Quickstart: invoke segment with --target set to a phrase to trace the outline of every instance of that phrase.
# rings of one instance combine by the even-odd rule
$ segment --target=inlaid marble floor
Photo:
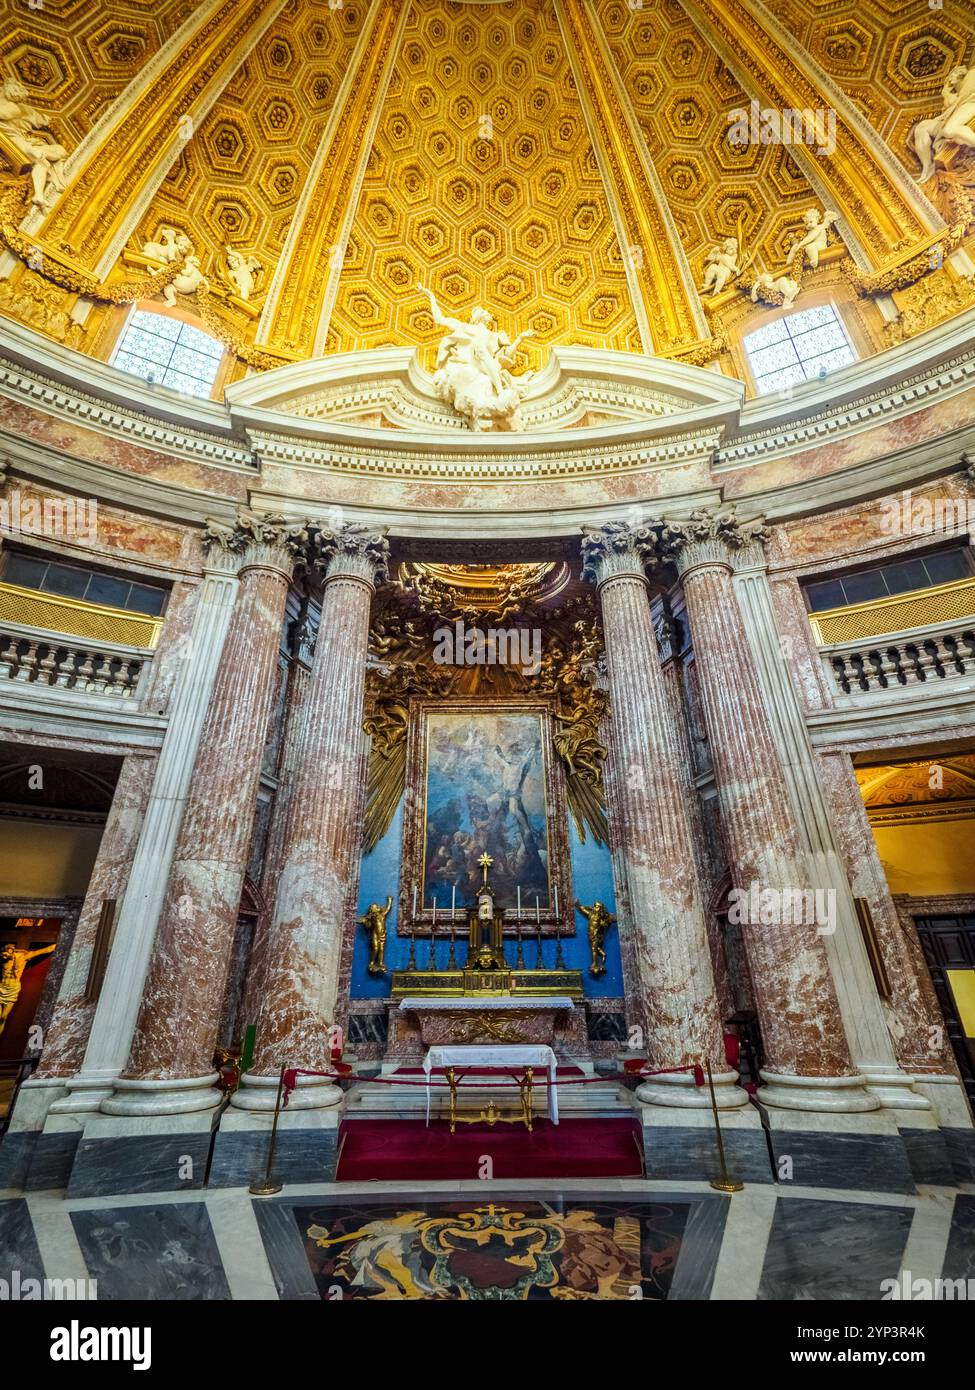
[[[291,1186],[271,1199],[253,1199],[242,1189],[66,1201],[56,1192],[0,1198],[0,1278],[97,1279],[97,1298],[336,1300],[348,1298],[597,1298],[817,1300],[881,1299],[881,1281],[908,1273],[913,1279],[975,1278],[975,1189],[922,1188],[914,1197],[752,1184],[731,1198],[714,1192],[705,1184],[620,1179],[574,1185],[566,1182],[393,1184]]]

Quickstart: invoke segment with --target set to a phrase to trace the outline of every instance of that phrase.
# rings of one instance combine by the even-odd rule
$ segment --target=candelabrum
[[[457,969],[456,948],[456,936],[454,927],[453,916],[451,922],[451,926],[447,967],[448,971]]]
[[[436,939],[435,931],[432,927],[431,929],[428,960],[426,968],[428,972],[435,971],[436,967],[435,949]]]
[[[563,954],[563,944],[561,934],[558,930],[558,923],[557,925],[556,943],[557,942],[555,965],[555,970],[566,970],[566,963]]]
[[[519,970],[524,970],[526,966],[523,947],[523,937],[520,919],[517,923],[517,950],[515,968]]]
[[[408,961],[406,968],[408,972],[413,972],[417,970],[417,965],[415,951],[415,940],[416,936],[415,925],[410,928],[410,945]]]
[[[541,926],[538,922],[537,929],[537,950],[536,969],[540,970],[544,969],[543,951],[542,948],[543,940]]]

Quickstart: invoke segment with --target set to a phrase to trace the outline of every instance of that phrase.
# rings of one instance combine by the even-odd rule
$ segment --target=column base
[[[273,1111],[276,1105],[279,1082],[279,1076],[262,1076],[245,1073],[241,1080],[241,1084],[231,1099],[231,1109],[245,1111]],[[287,1107],[288,1112],[320,1109],[339,1105],[343,1099],[343,1091],[330,1082],[313,1078],[299,1078],[297,1086],[291,1094]]]
[[[290,1107],[279,1114],[270,1178],[275,1183],[334,1182],[337,1161],[340,1115],[337,1108],[321,1108],[292,1111]],[[246,1187],[267,1177],[273,1113],[266,1111],[238,1111],[228,1108],[223,1114],[215,1143],[208,1187]]]
[[[710,1090],[706,1082],[703,1086],[697,1086],[689,1073],[674,1073],[661,1075],[640,1084],[635,1091],[636,1099],[647,1105],[693,1110],[711,1110]],[[747,1092],[737,1085],[738,1075],[734,1070],[713,1074],[715,1100],[718,1110],[731,1110],[738,1109],[748,1104],[749,1097]]]
[[[82,1114],[97,1113],[103,1100],[109,1099],[114,1092],[115,1083],[118,1078],[118,1072],[106,1073],[87,1073],[81,1072],[64,1080],[67,1094],[52,1105],[52,1112],[58,1114]]]
[[[877,1097],[883,1107],[897,1110],[930,1111],[932,1107],[929,1099],[914,1087],[915,1077],[896,1068],[875,1067],[864,1065],[859,1068],[866,1090]]]
[[[762,1069],[760,1076],[765,1084],[758,1091],[756,1099],[763,1107],[799,1111],[837,1113],[853,1113],[874,1111],[881,1108],[881,1099],[865,1090],[865,1078],[859,1075],[836,1077],[818,1077],[781,1074]]]
[[[215,1088],[218,1077],[216,1072],[203,1076],[160,1080],[118,1078],[113,1094],[101,1102],[99,1110],[106,1115],[126,1116],[180,1114],[211,1110],[220,1105],[224,1094]]]

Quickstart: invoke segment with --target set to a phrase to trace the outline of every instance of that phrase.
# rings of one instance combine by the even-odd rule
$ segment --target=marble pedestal
[[[272,1178],[279,1183],[333,1182],[335,1177],[341,1106],[326,1108],[283,1110],[279,1117]],[[210,1188],[248,1186],[265,1175],[273,1114],[266,1111],[243,1111],[230,1108],[223,1113],[215,1142],[209,1182]]]

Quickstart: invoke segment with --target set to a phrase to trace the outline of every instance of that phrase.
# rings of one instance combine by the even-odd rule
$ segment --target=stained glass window
[[[223,344],[195,327],[164,315],[144,310],[135,310],[129,320],[112,359],[115,366],[146,381],[199,397],[209,397],[224,349]]]
[[[843,326],[832,305],[824,305],[781,318],[745,336],[744,343],[759,394],[765,394],[820,377],[856,361],[856,355]]]

